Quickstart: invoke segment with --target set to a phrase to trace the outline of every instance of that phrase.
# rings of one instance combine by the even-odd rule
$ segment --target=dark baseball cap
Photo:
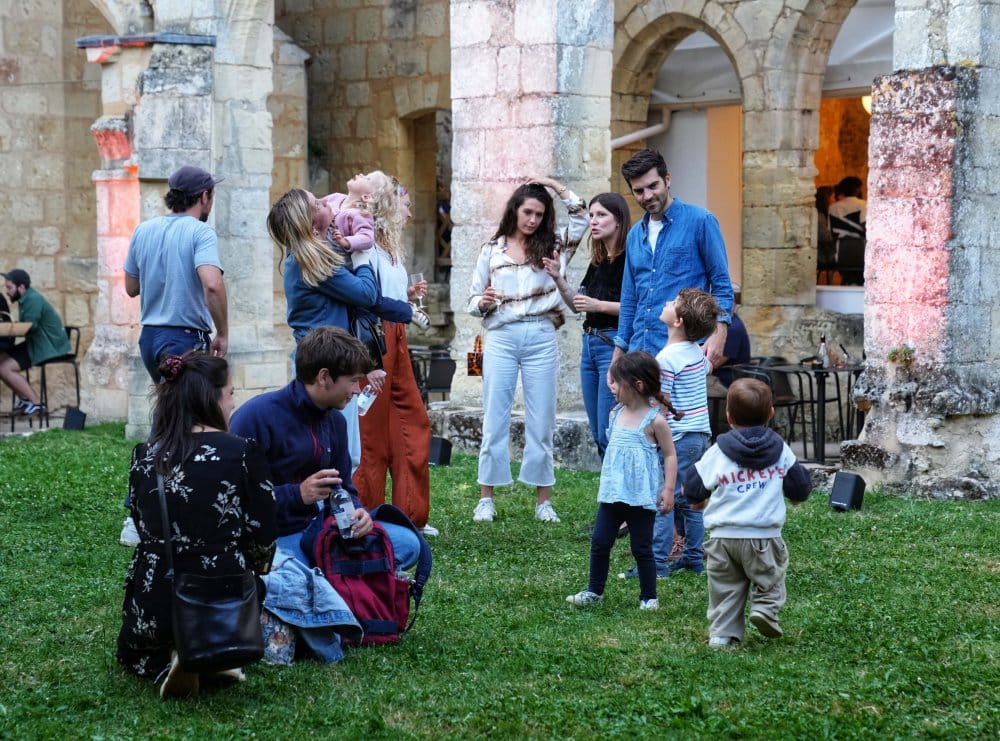
[[[212,190],[217,183],[222,181],[225,177],[215,176],[204,170],[194,166],[186,165],[174,172],[168,180],[168,187],[172,190],[178,190],[189,196],[197,196],[204,192]]]
[[[30,277],[28,273],[21,269],[13,269],[3,275],[5,279],[10,281],[16,285],[23,285],[26,287],[30,287]]]

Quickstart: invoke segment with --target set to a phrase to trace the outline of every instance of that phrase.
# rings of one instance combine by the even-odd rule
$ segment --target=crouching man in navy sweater
[[[812,478],[780,436],[767,426],[774,413],[771,390],[764,382],[751,379],[737,379],[728,389],[726,415],[732,430],[720,436],[696,464],[690,467],[684,484],[684,494],[694,508],[704,508],[704,525],[710,536],[705,546],[709,593],[709,646],[718,649],[737,646],[745,634],[744,610],[749,597],[751,623],[765,636],[776,638],[784,635],[777,617],[786,600],[785,577],[788,561],[787,549],[780,532],[786,517],[785,497],[797,504],[809,496]]]
[[[230,429],[233,434],[256,440],[266,459],[274,488],[278,529],[278,547],[309,563],[299,544],[302,532],[319,513],[322,502],[329,498],[335,486],[339,485],[350,494],[356,507],[353,533],[358,539],[372,530],[372,518],[362,506],[352,481],[345,418],[340,412],[359,391],[359,382],[370,368],[370,357],[364,344],[339,327],[320,327],[311,331],[297,346],[295,360],[296,378],[284,388],[254,397],[237,409],[231,418]],[[416,563],[419,552],[417,535],[402,526],[381,522],[393,545],[397,568],[408,568]]]

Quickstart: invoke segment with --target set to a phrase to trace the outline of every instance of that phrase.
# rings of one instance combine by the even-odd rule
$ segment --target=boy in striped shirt
[[[668,418],[677,455],[678,471],[674,510],[668,514],[656,516],[653,545],[658,577],[667,577],[685,568],[699,575],[704,572],[704,528],[702,512],[693,510],[683,494],[681,483],[686,477],[688,469],[698,461],[708,448],[711,433],[706,380],[712,368],[699,343],[714,332],[721,309],[715,298],[707,292],[693,288],[681,289],[676,299],[666,302],[659,318],[667,326],[668,344],[655,356],[661,368],[661,388],[669,396],[674,407],[684,415],[679,419]],[[677,560],[667,565],[673,543],[675,512],[682,520],[685,543],[683,552]]]

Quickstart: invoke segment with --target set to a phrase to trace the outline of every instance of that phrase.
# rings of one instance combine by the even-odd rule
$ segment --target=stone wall
[[[88,129],[100,110],[100,78],[73,46],[77,34],[108,32],[108,25],[88,0],[42,0],[32,3],[6,3],[0,6],[0,172],[4,173],[0,187],[0,212],[4,217],[5,240],[0,245],[0,273],[18,266],[30,272],[32,283],[58,311],[65,323],[82,327],[81,353],[89,346],[93,336],[93,317],[97,293],[94,275],[96,258],[95,205],[89,176],[94,164],[94,146]],[[54,367],[48,381],[51,409],[70,402],[74,394],[71,374]]]
[[[348,179],[358,172],[382,169],[399,177],[415,194],[415,224],[409,235],[411,252],[431,255],[433,241],[412,236],[422,231],[420,223],[433,224],[434,160],[422,167],[418,155],[420,148],[434,145],[434,112],[451,108],[449,80],[450,63],[449,10],[448,0],[426,0],[419,3],[388,0],[359,3],[306,4],[292,0],[276,0],[274,23],[311,56],[308,72],[309,100],[309,141],[311,153],[329,176],[328,188],[342,191]]]
[[[289,189],[308,187],[308,140],[307,79],[306,66],[310,56],[279,28],[274,28],[273,90],[266,103],[272,118],[272,137],[274,160],[269,196],[269,205],[273,205]],[[286,302],[280,270],[281,259],[278,247],[273,247],[273,322],[275,339],[290,352],[294,343],[286,319]],[[261,214],[262,221],[267,214]]]

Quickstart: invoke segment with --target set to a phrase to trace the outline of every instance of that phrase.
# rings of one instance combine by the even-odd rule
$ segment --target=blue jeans
[[[598,448],[599,453],[602,459],[608,443],[607,430],[610,413],[615,404],[615,399],[607,385],[606,376],[615,349],[595,335],[584,333],[580,363],[580,375],[582,394],[592,436]],[[606,334],[612,336],[616,333],[609,329]]]
[[[692,510],[682,491],[682,484],[688,469],[698,461],[708,448],[709,435],[705,433],[687,432],[674,441],[678,463],[678,471],[675,489],[675,502],[673,511],[665,515],[657,514],[654,528],[653,547],[657,569],[661,571],[666,568],[673,542],[674,530],[674,514],[678,512],[683,522],[685,546],[681,559],[687,563],[700,564],[704,561],[703,543],[704,533],[703,512]]]
[[[388,536],[393,548],[396,569],[408,569],[417,563],[420,551],[420,544],[416,534],[407,528],[396,524],[379,521]],[[302,549],[300,543],[302,536],[301,532],[278,537],[277,544],[279,548],[295,556],[299,561],[311,565],[311,561]]]
[[[160,383],[161,377],[158,368],[160,358],[170,355],[181,355],[190,350],[206,351],[210,345],[210,334],[202,330],[170,326],[144,326],[139,337],[139,348],[142,361],[154,383]]]

